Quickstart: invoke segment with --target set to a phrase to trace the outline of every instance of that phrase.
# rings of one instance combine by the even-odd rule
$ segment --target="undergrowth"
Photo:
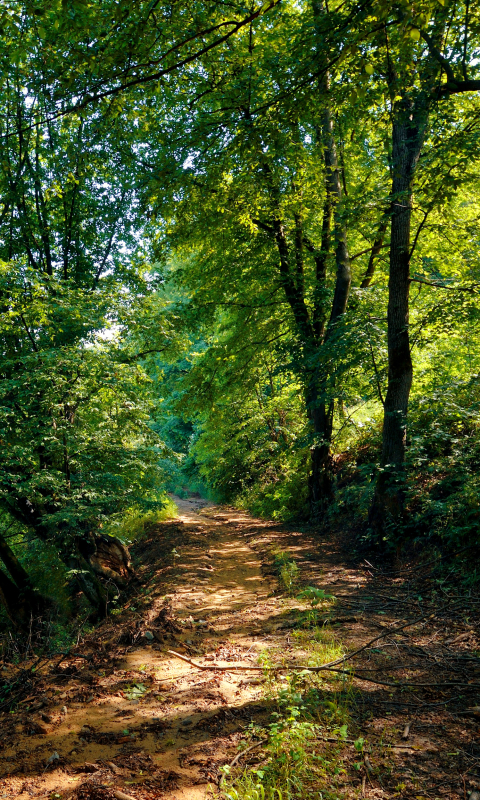
[[[142,536],[150,525],[173,518],[177,515],[178,509],[173,500],[166,496],[161,499],[162,506],[160,509],[150,510],[146,512],[142,509],[136,506],[131,507],[120,515],[111,520],[104,530],[107,535],[112,535],[117,537],[125,544],[129,545]]]

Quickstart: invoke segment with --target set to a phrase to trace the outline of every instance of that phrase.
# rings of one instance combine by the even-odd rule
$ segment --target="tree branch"
[[[275,233],[274,229],[272,226],[268,225],[260,220],[252,217],[251,221],[258,227],[266,232],[271,236],[274,237]]]
[[[55,120],[77,112],[100,100],[113,96],[139,85],[143,85],[157,80],[180,69],[197,60],[211,50],[227,41],[241,29],[279,4],[282,0],[271,0],[268,6],[262,6],[242,20],[236,23],[227,33],[201,48],[197,51],[172,65],[149,75],[136,77],[129,81],[125,81],[110,89],[92,94],[87,94],[81,102],[72,104],[43,120],[37,120],[22,130],[27,131],[47,122]],[[0,138],[4,139],[8,138],[14,134],[5,134]]]
[[[464,76],[464,80],[460,80],[455,77],[453,68],[450,62],[440,51],[436,46],[429,34],[418,28],[420,35],[427,45],[430,53],[433,57],[444,69],[447,76],[447,82],[436,87],[433,91],[433,95],[442,96],[447,96],[451,94],[462,93],[473,91],[480,91],[480,80],[466,79],[466,65],[462,60],[462,67]],[[464,60],[466,55],[464,51]]]
[[[426,43],[431,54],[444,69],[449,82],[456,83],[456,79],[453,71],[453,67],[445,56],[444,57],[434,43],[432,37],[422,29],[416,29],[419,31],[420,35]]]
[[[411,282],[415,282],[426,285],[436,288],[446,289],[454,291],[461,291],[468,292],[475,295],[475,290],[480,284],[473,284],[469,287],[455,286],[449,286],[444,284],[423,280],[425,279],[413,278],[407,279]]]
[[[30,340],[35,351],[36,352],[38,353],[38,348],[36,343],[32,335],[24,318],[23,314],[20,313],[19,315],[29,339],[31,339]]]

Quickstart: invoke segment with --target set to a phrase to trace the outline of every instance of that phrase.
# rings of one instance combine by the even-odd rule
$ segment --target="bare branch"
[[[415,282],[436,288],[447,289],[453,291],[461,291],[470,293],[475,295],[475,290],[480,284],[473,284],[469,287],[463,286],[451,286],[436,282],[428,281],[423,279],[417,278],[409,278],[409,282]]]

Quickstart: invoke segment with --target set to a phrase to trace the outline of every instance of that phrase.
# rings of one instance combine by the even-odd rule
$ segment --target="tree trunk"
[[[313,318],[317,352],[313,358],[321,363],[312,370],[306,394],[307,412],[313,428],[314,442],[311,452],[311,472],[309,480],[309,500],[314,515],[322,510],[333,498],[333,462],[331,451],[334,411],[334,400],[327,396],[336,379],[327,365],[328,358],[322,358],[325,347],[333,337],[346,310],[351,282],[350,260],[348,254],[346,228],[339,214],[339,209],[342,199],[342,185],[335,142],[333,120],[329,102],[330,77],[326,71],[324,76],[319,82],[319,98],[324,107],[321,124],[317,131],[318,145],[321,149],[324,166],[326,196],[323,214],[321,251],[315,256],[317,277]],[[327,54],[324,48],[324,19],[326,11],[323,0],[311,0],[317,55],[320,62],[326,64]],[[327,327],[325,332],[326,313],[325,302],[326,261],[333,238],[335,250],[336,276],[334,295]],[[330,232],[333,217],[333,237]]]
[[[319,344],[322,349],[327,348],[336,332],[346,310],[351,282],[351,273],[347,242],[346,228],[339,214],[339,205],[342,199],[342,186],[333,131],[333,121],[328,105],[324,112],[321,134],[325,172],[326,203],[322,230],[322,252],[317,264],[317,280],[325,280],[325,263],[324,240],[329,242],[330,232],[325,230],[325,223],[333,214],[336,273],[335,289],[326,333],[323,328],[317,332],[322,336]],[[329,384],[333,385],[335,377],[326,366],[324,357],[321,376],[316,368],[312,374],[307,392],[307,412],[313,425],[314,443],[311,452],[311,472],[309,482],[309,500],[314,514],[323,509],[333,499],[333,460],[331,454],[331,446],[333,430],[334,400],[328,398]],[[316,309],[313,319],[321,319],[323,315]],[[328,76],[324,83],[324,92],[328,93]]]
[[[35,590],[29,576],[8,544],[4,537],[0,536],[0,558],[10,576],[0,571],[0,602],[5,608],[9,617],[14,624],[21,627],[27,626],[32,618],[40,614],[50,605],[50,601]]]
[[[22,589],[32,590],[33,588],[28,574],[25,570],[4,538],[0,534],[0,558],[19,589],[24,590]]]
[[[76,552],[72,559],[70,540],[64,541],[58,548],[58,556],[75,574],[71,583],[72,591],[81,590],[93,607],[96,618],[104,617],[108,611],[109,595],[116,591],[115,587],[124,587],[134,574],[131,564],[128,550],[117,538],[91,534],[76,539],[74,544]],[[30,611],[35,615],[40,613],[52,603],[36,591],[28,575],[5,540],[0,535],[0,557],[13,581],[12,585],[22,592],[23,602],[29,604]],[[49,537],[49,530],[42,525],[42,516],[38,508],[25,504],[21,498],[15,507],[8,505],[8,512],[22,523],[31,526],[40,540],[47,541]],[[112,588],[109,592],[100,579],[108,580]]]
[[[333,461],[331,453],[331,445],[333,429],[333,421],[334,405],[333,401],[326,403],[324,399],[318,400],[318,388],[315,382],[311,389],[311,394],[307,398],[307,411],[313,427],[315,440],[311,452],[311,470],[309,478],[309,498],[311,509],[314,514],[323,509],[333,500]]]
[[[79,589],[85,596],[93,608],[91,619],[99,619],[107,616],[109,604],[120,588],[124,588],[135,574],[131,565],[130,556],[127,548],[117,538],[103,535],[97,536],[92,534],[84,537],[78,537],[75,543],[75,555],[64,556],[73,572],[71,585],[74,590]]]
[[[82,553],[78,541],[75,544],[75,554],[70,556],[67,562],[71,570],[72,576],[70,583],[70,589],[72,594],[77,591],[81,591],[89,603],[92,607],[91,619],[95,621],[106,617],[108,613],[109,593],[95,574],[87,559]]]
[[[303,345],[302,377],[304,381],[304,393],[313,441],[311,452],[311,470],[309,480],[309,499],[312,513],[316,514],[331,500],[333,493],[333,476],[331,450],[333,427],[334,402],[329,396],[337,378],[328,363],[332,358],[323,356],[334,344],[334,334],[338,335],[339,325],[346,310],[351,282],[350,261],[347,248],[346,228],[339,212],[342,196],[342,185],[333,130],[333,120],[329,104],[329,77],[327,73],[319,85],[319,96],[324,110],[317,130],[318,146],[324,166],[325,200],[323,212],[321,247],[318,251],[304,235],[300,213],[295,213],[294,245],[296,267],[294,271],[287,235],[287,229],[282,219],[279,188],[274,182],[270,166],[266,160],[262,163],[263,173],[273,201],[274,217],[270,225],[258,220],[253,221],[275,239],[279,255],[281,283],[294,317]],[[306,301],[303,272],[303,247],[313,252],[316,266],[316,283],[312,311]],[[335,251],[336,275],[334,296],[327,325],[326,286],[327,261],[333,240]],[[318,58],[326,62],[321,21],[325,12],[322,0],[311,0],[317,40]]]
[[[388,387],[385,399],[381,467],[370,517],[375,528],[383,530],[386,518],[400,519],[404,504],[405,480],[404,470],[405,458],[407,410],[413,374],[409,335],[409,290],[410,232],[412,208],[412,188],[416,168],[422,145],[428,109],[419,104],[402,101],[394,116],[392,132],[392,159],[393,163],[389,295],[387,319],[388,323]]]
[[[36,610],[32,605],[31,599],[26,592],[20,590],[15,584],[4,572],[0,570],[0,603],[4,608],[9,618],[15,627],[26,629]]]

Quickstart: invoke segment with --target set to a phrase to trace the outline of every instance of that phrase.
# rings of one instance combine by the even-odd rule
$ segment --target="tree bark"
[[[76,538],[73,543],[77,553],[72,557],[70,540],[64,541],[57,539],[58,555],[65,565],[76,572],[75,577],[71,582],[72,592],[80,589],[94,608],[94,614],[98,619],[107,614],[109,599],[109,590],[101,583],[103,579],[118,587],[124,587],[135,573],[131,565],[128,549],[116,538],[100,535],[86,534]],[[0,558],[3,562],[8,573],[13,579],[15,588],[21,591],[25,603],[29,603],[32,614],[38,614],[51,604],[51,600],[42,596],[34,587],[28,575],[5,540],[0,535]],[[32,528],[40,541],[48,541],[51,532],[43,525],[41,510],[19,497],[15,505],[11,504],[7,506],[8,513],[20,522]]]
[[[390,219],[389,213],[386,213],[382,218],[380,223],[370,255],[366,271],[359,288],[363,289],[369,287],[374,275],[376,266],[375,262],[382,248],[384,239]]]
[[[331,446],[333,431],[333,425],[334,405],[333,401],[326,403],[324,397],[319,398],[318,382],[314,380],[307,396],[307,412],[313,428],[314,436],[314,443],[311,449],[311,469],[309,479],[309,501],[311,509],[314,515],[325,508],[333,498],[333,459],[331,453]]]
[[[50,601],[35,590],[30,578],[4,537],[0,535],[0,558],[10,576],[0,571],[0,601],[4,606],[10,619],[18,626],[23,627],[29,622],[31,618],[40,614],[50,605]]]
[[[404,501],[404,471],[406,440],[406,422],[409,397],[413,375],[409,336],[409,288],[410,234],[414,177],[423,142],[428,112],[428,105],[404,100],[395,108],[392,132],[392,155],[393,167],[391,207],[391,232],[388,319],[388,386],[385,399],[382,444],[381,467],[370,517],[373,526],[383,530],[387,512],[392,519],[398,519],[402,513]]]

